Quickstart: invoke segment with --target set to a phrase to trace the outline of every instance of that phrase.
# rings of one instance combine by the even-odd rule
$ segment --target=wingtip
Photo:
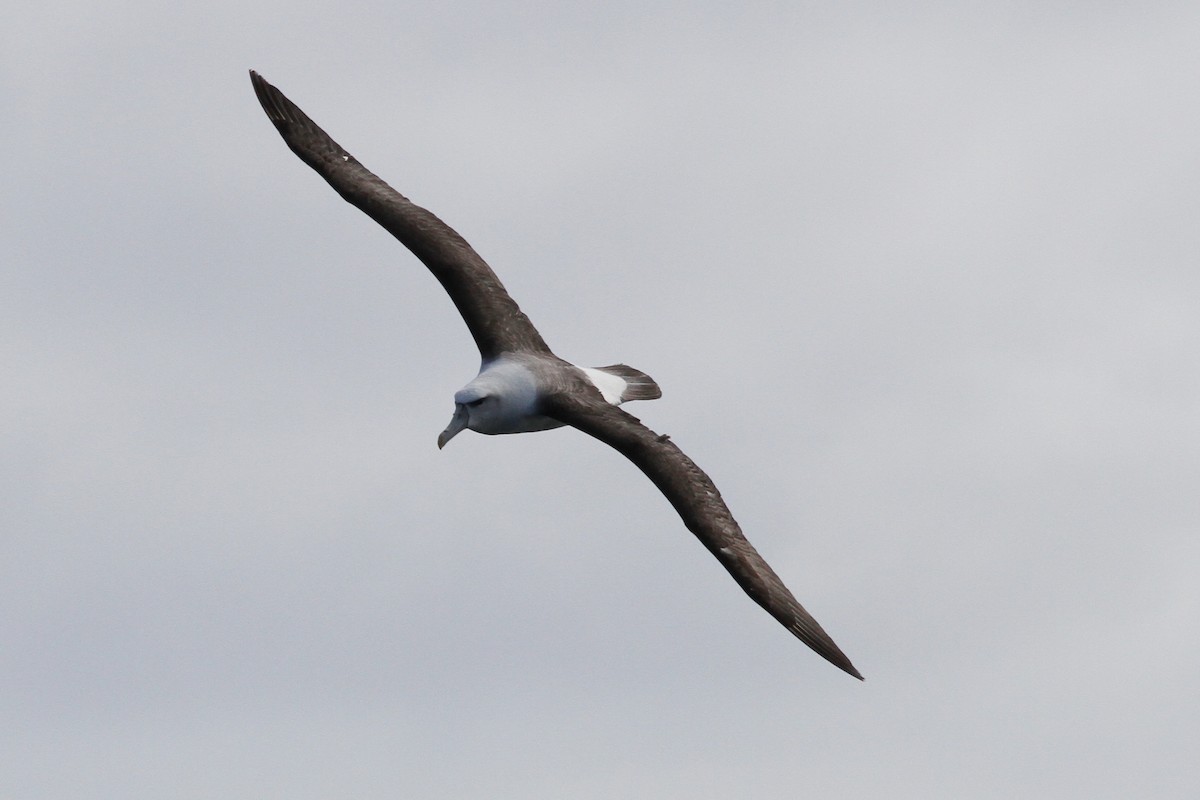
[[[249,75],[255,94],[264,110],[273,121],[277,121],[280,116],[280,104],[276,96],[279,92],[255,70],[251,69]]]
[[[785,623],[785,627],[813,651],[831,664],[861,681],[866,680],[841,649],[816,621],[789,593],[787,613],[791,618]],[[771,614],[782,621],[778,609],[763,605]]]
[[[832,664],[851,676],[861,681],[865,682],[865,678],[842,652],[835,647],[835,652],[825,652],[817,650],[819,654]]]
[[[829,644],[832,644],[832,651],[818,651],[824,658],[837,667],[853,677],[861,681],[866,681],[863,676],[844,653],[830,640]]]

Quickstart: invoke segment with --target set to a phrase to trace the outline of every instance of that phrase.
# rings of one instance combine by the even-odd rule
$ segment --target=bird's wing
[[[551,352],[537,330],[513,300],[490,267],[460,235],[427,210],[417,206],[363,166],[272,85],[254,71],[249,72],[259,102],[291,150],[318,173],[344,198],[384,227],[424,263],[447,291],[466,323],[485,361],[505,352]]]
[[[558,391],[544,398],[543,413],[570,425],[609,445],[624,455],[644,472],[676,509],[686,526],[713,554],[749,596],[808,646],[831,663],[860,680],[862,676],[825,631],[795,598],[782,581],[746,538],[710,478],[667,437],[655,433],[630,414],[586,392]]]

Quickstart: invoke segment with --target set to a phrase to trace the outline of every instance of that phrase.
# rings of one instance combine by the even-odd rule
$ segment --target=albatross
[[[440,449],[464,429],[486,434],[522,433],[571,426],[616,449],[640,469],[672,504],[684,523],[751,598],[820,656],[861,681],[863,676],[748,541],[709,477],[665,435],[656,433],[618,406],[627,401],[657,399],[662,393],[654,380],[644,373],[622,364],[583,369],[555,355],[488,265],[462,237],[432,213],[409,200],[363,166],[282,93],[252,69],[250,76],[258,101],[290,149],[331,185],[340,196],[376,221],[421,260],[447,292],[463,318],[479,350],[482,362],[478,375],[454,395],[454,416],[436,440]]]

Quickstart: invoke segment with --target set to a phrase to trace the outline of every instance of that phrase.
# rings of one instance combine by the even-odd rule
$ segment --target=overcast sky
[[[1193,798],[1200,787],[1200,223],[1200,8],[1194,3],[829,4],[134,2],[16,4],[0,29],[0,229],[0,796],[7,798],[799,798]],[[507,438],[463,434],[441,453],[434,443],[479,358],[457,312],[421,264],[289,153],[253,97],[247,69],[260,70],[370,168],[461,232],[488,260],[558,353],[580,364],[630,363],[657,378],[665,397],[629,409],[676,442],[712,475],[748,536],[867,677],[861,684],[818,658],[745,597],[643,476],[616,453],[572,429]]]

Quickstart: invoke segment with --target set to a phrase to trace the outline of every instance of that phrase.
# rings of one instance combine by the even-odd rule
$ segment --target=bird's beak
[[[455,412],[450,423],[446,429],[439,434],[437,442],[440,450],[455,436],[467,427],[468,423],[468,413],[465,405],[457,404]]]

